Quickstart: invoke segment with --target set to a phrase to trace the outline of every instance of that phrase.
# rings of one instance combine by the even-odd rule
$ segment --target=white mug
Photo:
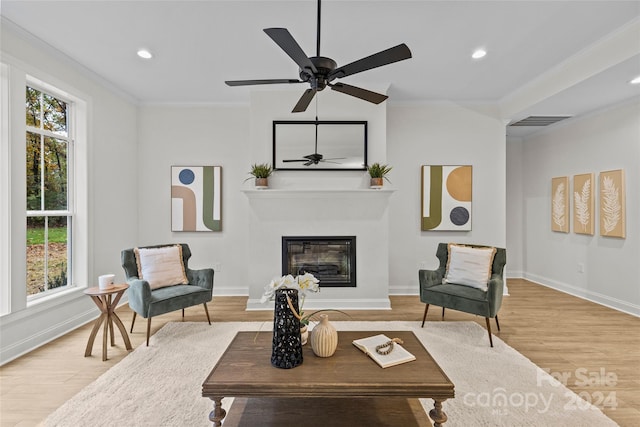
[[[103,275],[99,276],[99,289],[103,290],[112,288],[113,287],[115,275],[113,274],[106,274],[108,275]]]

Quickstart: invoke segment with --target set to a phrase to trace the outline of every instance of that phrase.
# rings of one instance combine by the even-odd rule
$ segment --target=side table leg
[[[111,312],[108,317],[108,319],[110,334],[111,345],[112,347],[115,346],[114,328],[113,321],[113,317],[112,319],[113,314]]]
[[[105,316],[104,312],[100,316],[94,323],[87,345],[85,352],[85,357],[91,356],[91,354],[95,338]]]
[[[213,397],[210,399],[214,401],[214,409],[209,415],[209,419],[213,424],[214,427],[218,427],[222,426],[222,421],[226,415],[226,411],[222,407],[221,400],[222,402],[223,397]]]
[[[127,350],[131,350],[132,348],[126,329],[123,324],[121,320],[117,315],[116,313],[113,313],[112,317],[113,321],[117,326],[119,329],[124,341]]]
[[[442,401],[434,399],[434,408],[429,413],[429,415],[434,422],[434,427],[441,427],[442,424],[446,422],[448,418],[447,418],[446,414],[442,411],[442,405],[443,399]]]
[[[107,342],[109,322],[108,315],[105,315],[106,319],[105,317],[103,332],[103,341],[102,356],[102,360],[105,361],[107,360]]]

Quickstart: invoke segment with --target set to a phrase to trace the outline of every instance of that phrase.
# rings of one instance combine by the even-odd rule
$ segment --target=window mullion
[[[49,276],[48,272],[49,268],[49,238],[48,234],[49,230],[49,226],[48,221],[49,217],[45,215],[44,234],[44,289],[45,291],[49,289],[49,282],[48,278]]]
[[[53,138],[66,141],[68,143],[70,142],[71,138],[68,136],[63,135],[53,132],[49,130],[27,125],[26,128],[27,132],[36,133],[34,134],[42,135]]]

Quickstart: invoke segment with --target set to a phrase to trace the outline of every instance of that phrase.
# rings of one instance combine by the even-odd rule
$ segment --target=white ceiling
[[[640,95],[640,85],[630,86],[627,81],[640,74],[640,37],[631,49],[636,54],[606,58],[596,48],[625,29],[640,23],[640,1],[472,1],[326,0],[322,2],[321,55],[333,58],[340,66],[403,42],[412,50],[412,59],[347,77],[342,82],[378,91],[387,87],[390,103],[422,103],[446,101],[459,103],[506,104],[542,82],[545,76],[561,75],[568,61],[585,55],[600,55],[598,72],[565,80],[539,99],[528,95],[529,101],[506,110],[506,118],[517,119],[532,114],[539,115],[584,114]],[[297,66],[261,29],[271,27],[286,27],[309,56],[315,56],[316,20],[316,0],[252,1],[237,0],[163,1],[21,1],[1,0],[1,15],[93,71],[141,103],[248,103],[250,90],[286,87],[227,87],[223,81],[262,78],[297,78]],[[142,47],[150,49],[156,57],[148,62],[137,58],[136,51]],[[472,60],[469,55],[478,47],[485,47],[489,53],[483,60]],[[290,85],[286,88],[303,92],[305,85]]]

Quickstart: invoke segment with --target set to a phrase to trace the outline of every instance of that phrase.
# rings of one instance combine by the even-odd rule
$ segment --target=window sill
[[[20,321],[39,313],[47,311],[55,307],[66,304],[70,301],[80,298],[84,296],[83,292],[86,287],[72,287],[72,288],[57,292],[29,301],[25,309],[15,312],[6,314],[0,317],[0,321],[5,325],[18,321]]]

